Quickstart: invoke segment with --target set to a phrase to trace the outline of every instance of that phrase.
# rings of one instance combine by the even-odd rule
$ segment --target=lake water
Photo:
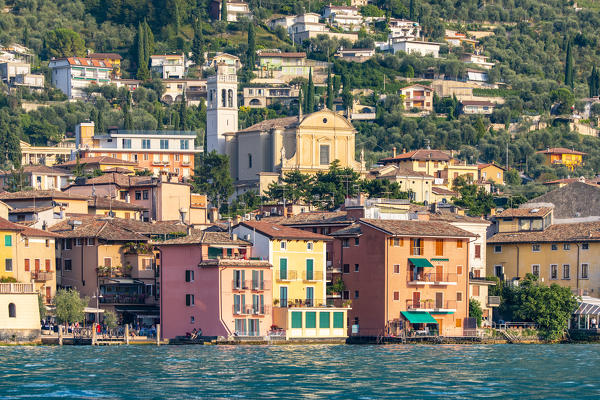
[[[0,347],[0,399],[41,398],[109,399],[268,398],[396,399],[401,398],[425,399],[524,398],[600,399],[600,345],[462,345],[451,346],[397,345],[391,346],[291,345],[287,346],[122,346],[108,347],[71,346],[57,347]]]

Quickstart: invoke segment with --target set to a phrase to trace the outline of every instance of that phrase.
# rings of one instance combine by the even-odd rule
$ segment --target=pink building
[[[163,338],[174,338],[178,336],[184,336],[195,328],[202,330],[203,336],[265,336],[272,326],[272,277],[271,264],[266,261],[250,259],[252,246],[249,242],[232,237],[225,232],[196,231],[188,236],[164,242],[160,247],[162,265],[160,277],[161,286],[161,322]]]

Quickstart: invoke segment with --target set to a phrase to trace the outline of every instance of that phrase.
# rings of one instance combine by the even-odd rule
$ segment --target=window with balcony
[[[310,281],[314,280],[314,260],[310,259],[307,259],[306,262],[306,280]]]
[[[288,259],[283,258],[281,259],[280,260],[280,268],[279,279],[282,280],[286,280],[288,279],[287,260]]]
[[[424,255],[424,241],[423,239],[419,239],[411,238],[411,242],[410,255]]]
[[[183,150],[189,150],[189,140],[182,139],[181,141],[180,139],[180,149]]]

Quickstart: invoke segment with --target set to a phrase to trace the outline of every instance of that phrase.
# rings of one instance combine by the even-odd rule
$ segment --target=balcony
[[[270,306],[262,304],[254,305],[241,305],[233,305],[232,308],[233,315],[269,315],[271,310]]]
[[[281,275],[281,270],[277,269],[275,273],[276,279],[278,281],[293,281],[297,280],[297,271],[292,271],[288,270],[285,274]]]
[[[34,289],[34,284],[30,283],[0,283],[0,294],[27,294],[38,293]]]
[[[306,270],[302,274],[302,280],[304,281],[311,282],[322,281],[323,279],[323,272],[321,271],[314,271],[310,274],[308,274]]]
[[[49,281],[53,279],[53,274],[55,274],[51,271],[33,271],[35,272],[31,272],[31,277],[37,282],[44,282]]]
[[[488,296],[487,299],[487,306],[490,307],[498,307],[500,304],[500,296]]]
[[[107,304],[145,304],[146,295],[140,294],[122,295],[104,294],[100,298],[100,303]]]
[[[407,310],[421,311],[434,312],[456,312],[456,300],[449,300],[438,302],[429,298],[428,300],[412,301],[414,300],[407,300]]]
[[[409,272],[407,277],[407,281],[409,285],[457,285],[457,273],[438,273],[434,272],[428,273],[420,273],[416,275],[416,277],[414,273]]]
[[[243,281],[237,280],[232,280],[232,290],[238,291],[243,290],[262,291],[271,289],[271,281],[261,281],[247,280]]]
[[[326,307],[326,301],[322,299],[287,299],[287,304],[282,303],[275,306],[286,308],[285,307],[293,308],[292,307]]]
[[[341,274],[342,273],[342,269],[341,265],[333,265],[329,266],[328,264],[327,268],[327,272],[333,273],[337,273]]]

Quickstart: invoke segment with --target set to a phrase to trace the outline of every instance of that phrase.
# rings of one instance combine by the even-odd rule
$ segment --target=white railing
[[[36,293],[34,289],[34,285],[31,283],[0,283],[0,294],[13,294]]]

